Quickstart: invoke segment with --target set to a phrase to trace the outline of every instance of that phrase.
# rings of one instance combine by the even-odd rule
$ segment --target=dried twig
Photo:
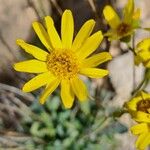
[[[61,8],[58,4],[56,0],[50,0],[50,2],[56,9],[60,15],[61,16],[63,12]]]
[[[4,45],[7,49],[10,55],[12,56],[13,60],[13,61],[17,61],[17,59],[16,55],[15,55],[13,50],[12,49],[6,41],[2,35],[2,32],[0,30],[0,40]],[[11,59],[10,61],[12,61]]]
[[[41,18],[39,13],[34,4],[32,1],[33,0],[27,0],[28,6],[31,7],[32,7],[36,14],[38,18],[39,21],[40,19]]]
[[[8,85],[0,83],[0,90],[4,90],[10,92],[11,92],[18,95],[27,100],[30,102],[32,102],[35,98],[31,95],[33,94],[27,93],[22,92],[20,89],[19,89],[15,87]]]
[[[96,11],[96,7],[94,1],[95,0],[87,0],[91,8],[94,13],[98,13]]]
[[[95,15],[95,17],[98,21],[100,18],[98,14],[96,4],[94,0],[87,0],[87,1],[89,4],[92,10]]]

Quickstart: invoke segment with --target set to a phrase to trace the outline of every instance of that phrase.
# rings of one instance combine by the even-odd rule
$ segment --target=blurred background
[[[115,41],[110,44],[106,38],[96,52],[104,51],[108,51],[113,55],[113,60],[100,66],[100,67],[109,69],[110,75],[103,79],[90,80],[86,78],[84,79],[94,100],[89,100],[83,103],[76,102],[71,110],[65,110],[61,102],[59,95],[59,89],[51,95],[45,105],[41,106],[38,101],[42,88],[32,93],[23,93],[21,89],[24,83],[35,75],[15,72],[12,66],[15,62],[25,60],[31,57],[18,47],[15,42],[18,37],[28,42],[43,48],[39,40],[35,34],[31,26],[32,22],[36,20],[43,22],[44,16],[51,15],[55,22],[56,27],[59,33],[60,31],[60,24],[62,12],[66,9],[71,9],[73,13],[75,22],[75,35],[83,23],[87,20],[93,18],[96,20],[96,26],[94,32],[100,29],[105,33],[108,28],[102,14],[102,11],[105,5],[110,4],[120,13],[128,0],[6,0],[0,0],[0,150],[86,150],[134,150],[135,148],[134,143],[136,138],[131,134],[129,129],[134,123],[130,117],[129,114],[123,113],[122,108],[124,102],[129,100],[132,92],[137,86],[143,78],[144,70],[142,66],[136,67],[134,66],[133,55],[128,49],[126,44]],[[135,0],[136,7],[141,8],[142,15],[141,18],[141,23],[143,27],[150,27],[150,0]],[[135,35],[135,44],[145,37],[150,37],[149,32],[138,30]],[[150,87],[148,84],[145,90],[150,91]]]

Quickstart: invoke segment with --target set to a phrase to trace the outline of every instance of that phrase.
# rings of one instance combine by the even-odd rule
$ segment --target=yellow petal
[[[109,29],[105,34],[102,34],[107,37],[108,37],[108,39],[109,41],[118,40],[120,39],[120,37],[116,31],[116,29],[111,29],[113,28]]]
[[[32,25],[34,30],[38,36],[40,40],[43,44],[49,51],[53,49],[52,48],[49,37],[46,31],[42,25],[41,23],[37,22],[33,22],[33,24]]]
[[[135,121],[139,122],[143,122],[150,123],[150,114],[148,113],[147,113],[140,111],[136,111],[132,113],[132,115]]]
[[[126,104],[127,108],[130,110],[136,111],[137,109],[137,103],[142,100],[142,94],[140,91],[135,97],[128,102]]]
[[[68,49],[71,48],[73,38],[74,28],[74,22],[72,14],[73,13],[69,10],[65,10],[65,11],[62,16],[61,25],[61,35],[63,47],[64,48]]]
[[[140,19],[141,13],[141,9],[137,8],[135,12],[134,12],[132,17],[135,21],[136,20]]]
[[[33,45],[27,43],[20,39],[19,38],[16,42],[18,45],[22,47],[25,51],[33,56],[38,59],[44,61],[46,61],[48,53],[41,49]]]
[[[144,62],[150,60],[150,52],[146,50],[144,50],[140,52],[139,51],[138,55],[141,59],[143,63]]]
[[[107,75],[108,75],[109,71],[107,70],[95,68],[83,68],[81,69],[80,70],[80,74],[87,76],[91,78],[101,78]]]
[[[76,50],[81,47],[81,46],[87,38],[88,38],[92,31],[94,27],[95,23],[96,22],[92,19],[90,20],[89,20],[86,22],[84,24],[81,28],[76,36],[72,46],[73,51],[74,50]]]
[[[150,43],[150,38],[147,38],[143,40],[137,44],[136,49],[135,48],[136,53],[140,52],[141,50],[145,50],[149,51]]]
[[[57,49],[61,49],[62,47],[62,43],[57,31],[56,30],[55,26],[54,25],[53,19],[49,16],[46,16],[45,19],[47,29],[51,43],[53,47],[53,48]]]
[[[136,142],[136,148],[140,149],[141,150],[145,150],[145,149],[150,143],[150,132],[146,132],[146,133],[141,134],[138,138]]]
[[[92,53],[97,49],[103,38],[102,32],[100,31],[97,32],[88,38],[83,45],[77,52],[77,54],[79,58],[79,59],[83,59],[90,55]]]
[[[73,91],[79,100],[83,101],[87,99],[88,93],[86,86],[83,82],[82,80],[81,80],[77,77],[74,78],[70,80],[71,82],[71,86],[73,90]]]
[[[138,55],[139,52],[143,53],[141,52],[149,52],[150,42],[150,38],[147,38],[143,40],[137,44],[135,51]]]
[[[99,64],[103,64],[102,63],[112,59],[112,56],[107,52],[101,52],[103,53],[99,53],[92,56],[88,58],[83,60],[82,65],[84,67],[95,67],[99,65]]]
[[[129,22],[133,19],[132,18],[134,11],[134,0],[128,0],[128,2],[124,8],[123,11],[123,13],[124,17],[123,15],[124,21],[124,22],[129,23],[131,23]]]
[[[36,89],[40,88],[40,87],[45,85],[53,81],[55,78],[50,72],[45,72],[47,73],[43,73],[36,76],[27,82],[23,87],[23,91],[26,92],[30,92],[35,90]]]
[[[143,63],[145,67],[150,68],[150,60],[148,60],[148,61]]]
[[[73,104],[74,100],[74,94],[71,88],[71,86],[69,80],[62,80],[61,83],[61,95],[62,101],[66,109],[67,108],[71,108]]]
[[[132,133],[132,134],[136,135],[140,134],[144,132],[149,132],[150,128],[148,125],[149,124],[144,123],[140,123],[140,124],[135,125],[130,128],[130,129]]]
[[[150,38],[147,38],[143,40],[137,44],[135,51],[137,55],[141,60],[142,63],[143,61],[144,66],[148,67],[149,69],[150,65],[149,61],[150,59],[150,53],[149,49],[150,45]]]
[[[107,5],[107,7],[106,5],[103,11],[104,16],[106,20],[107,21],[111,28],[116,29],[121,22],[119,17],[115,11],[111,6]]]
[[[150,100],[150,94],[143,91],[141,91],[141,95],[142,99],[146,100]]]
[[[44,104],[46,100],[48,97],[49,96],[50,96],[53,91],[57,88],[60,82],[58,79],[54,79],[48,86],[45,90],[40,97],[40,103],[43,104]]]
[[[47,72],[48,71],[47,66],[45,62],[39,61],[35,59],[30,60],[24,61],[14,64],[14,68],[16,71],[25,72],[34,73],[38,73]]]

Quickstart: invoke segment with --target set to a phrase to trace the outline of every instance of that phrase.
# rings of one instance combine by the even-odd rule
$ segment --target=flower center
[[[130,28],[130,25],[129,25],[125,23],[121,23],[117,28],[117,31],[118,35],[123,35],[129,32]]]
[[[142,100],[138,102],[137,105],[137,110],[140,111],[147,113],[149,113],[150,115],[150,100]]]
[[[76,76],[79,70],[79,64],[76,57],[74,53],[68,50],[55,50],[49,54],[47,58],[47,67],[49,71],[50,71],[55,75],[61,79],[68,79],[72,78]]]

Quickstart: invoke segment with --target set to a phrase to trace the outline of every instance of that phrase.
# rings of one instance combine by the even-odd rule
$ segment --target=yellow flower
[[[135,64],[138,65],[141,63],[143,63],[144,66],[148,68],[150,68],[150,38],[147,38],[143,40],[137,44],[135,51],[136,55],[135,56]]]
[[[79,77],[79,75],[84,75],[93,78],[102,78],[108,74],[108,70],[94,68],[98,65],[102,63],[111,59],[112,58],[110,54],[106,52],[99,53],[93,56],[87,57],[90,55],[97,49],[103,38],[101,31],[99,31],[90,36],[91,33],[95,24],[95,21],[91,19],[83,25],[73,41],[74,27],[74,22],[72,14],[70,10],[66,10],[62,15],[61,26],[61,39],[55,28],[53,20],[50,16],[45,16],[45,21],[47,32],[45,29],[39,22],[34,22],[33,25],[34,30],[41,41],[46,48],[47,48],[48,52],[44,51],[37,47],[26,43],[20,39],[17,40],[17,44],[23,48],[26,52],[32,55],[35,58],[33,59],[21,62],[15,64],[14,67],[16,71],[32,73],[36,73],[40,75],[38,75],[26,83],[23,87],[23,92],[29,92],[34,90],[42,86],[46,85],[46,87],[40,98],[40,103],[44,104],[48,96],[60,85],[61,89],[61,96],[63,104],[67,108],[71,108],[73,104],[75,96],[81,101],[87,100],[88,92],[86,87],[83,82]]]
[[[121,19],[112,7],[108,5],[104,7],[103,13],[106,20],[110,27],[111,27],[105,35],[108,36],[110,41],[113,40],[117,40],[130,36],[132,33],[133,35],[134,29],[135,29],[139,27],[139,21],[140,13],[140,9],[134,10],[134,1],[132,0],[128,0],[128,2],[124,8],[123,11],[123,18]]]
[[[141,123],[139,124],[138,124],[134,126],[131,127],[131,130],[132,134],[137,135],[138,135],[138,138],[136,142],[136,148],[140,150],[144,150],[146,147],[150,145],[150,124],[148,123]]]
[[[147,93],[143,91],[140,92],[132,99],[130,101],[126,103],[126,106],[129,111],[129,112],[135,121],[140,122],[145,122],[150,123],[150,94]]]

